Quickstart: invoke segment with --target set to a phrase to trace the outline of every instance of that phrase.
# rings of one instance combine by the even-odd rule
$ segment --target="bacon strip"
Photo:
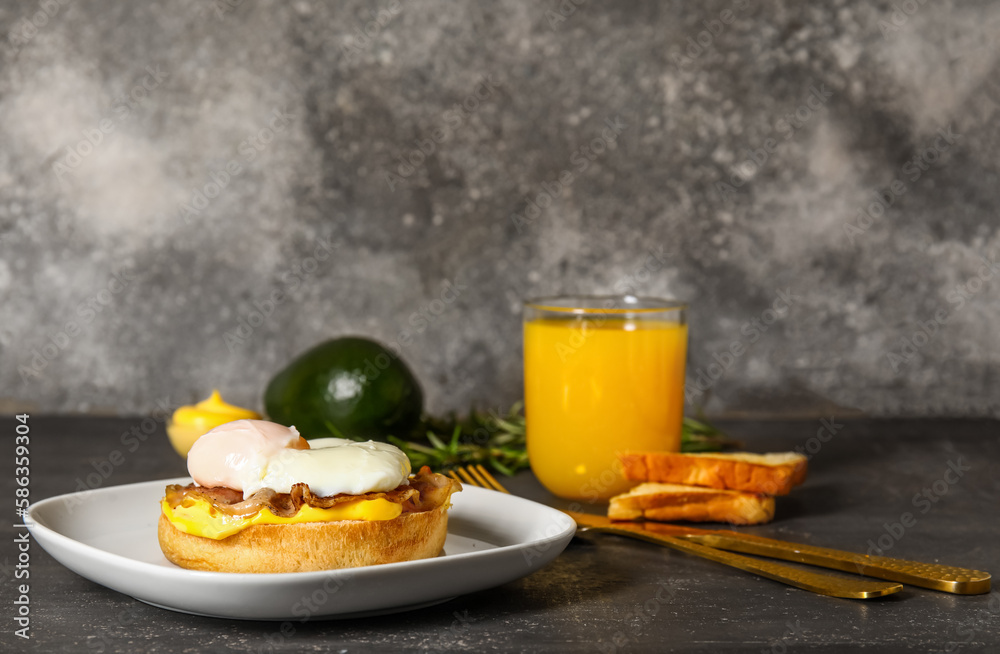
[[[414,476],[410,478],[410,487],[418,492],[404,501],[403,512],[420,512],[432,510],[448,501],[452,493],[461,491],[462,487],[459,482],[447,476],[431,472],[429,467],[425,466]]]
[[[417,474],[409,479],[409,483],[387,492],[375,492],[358,495],[341,494],[323,497],[312,494],[307,484],[295,484],[289,493],[278,493],[270,489],[262,489],[244,501],[242,491],[221,487],[202,487],[194,484],[166,486],[165,499],[171,507],[176,507],[186,499],[205,499],[217,510],[228,515],[237,516],[252,515],[267,507],[276,516],[289,517],[295,515],[304,504],[317,508],[331,508],[341,503],[382,498],[394,503],[400,503],[404,513],[429,511],[446,502],[452,493],[461,490],[461,485],[453,479],[430,471],[425,465]]]

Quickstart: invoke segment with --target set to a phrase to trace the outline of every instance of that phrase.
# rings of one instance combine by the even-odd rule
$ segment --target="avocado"
[[[390,435],[408,437],[419,423],[423,410],[423,394],[419,382],[402,359],[378,342],[360,337],[342,337],[323,342],[302,354],[271,379],[264,394],[265,407],[270,420],[289,426],[295,426],[302,436],[308,439],[334,436],[362,440],[383,440]]]

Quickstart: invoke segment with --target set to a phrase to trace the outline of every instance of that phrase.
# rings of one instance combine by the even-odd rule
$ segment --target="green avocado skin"
[[[418,381],[403,360],[379,343],[362,337],[342,337],[323,342],[300,355],[270,381],[265,392],[264,401],[266,410],[271,420],[287,426],[294,426],[305,439],[335,436],[364,440],[383,440],[390,435],[405,437],[418,425],[423,409],[423,394]]]

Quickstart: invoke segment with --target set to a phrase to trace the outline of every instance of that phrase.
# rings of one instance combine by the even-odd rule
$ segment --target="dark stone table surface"
[[[14,637],[15,590],[12,565],[17,556],[13,498],[8,500],[0,540],[3,599],[0,652],[195,652],[268,651],[343,652],[373,651],[578,652],[834,652],[863,650],[886,652],[1000,652],[1000,595],[958,596],[909,587],[894,597],[865,601],[826,598],[650,544],[604,535],[576,538],[555,562],[535,574],[507,585],[408,613],[371,618],[298,624],[292,638],[278,639],[278,624],[195,617],[155,608],[81,578],[55,562],[34,542],[30,549],[31,640]],[[1000,426],[994,421],[909,420],[836,422],[832,439],[814,440],[820,421],[728,422],[720,424],[753,451],[813,450],[809,480],[788,497],[779,498],[775,521],[747,532],[862,552],[880,543],[888,556],[953,564],[996,572],[1000,554]],[[31,498],[37,500],[71,491],[118,447],[121,435],[143,419],[31,417]],[[171,451],[159,422],[152,436],[114,468],[103,485],[125,484],[186,474],[183,462]],[[8,448],[2,464],[4,495],[14,498],[14,419],[0,420]],[[557,504],[527,472],[509,481],[510,490],[530,498]],[[913,515],[909,528],[894,527],[907,512]]]

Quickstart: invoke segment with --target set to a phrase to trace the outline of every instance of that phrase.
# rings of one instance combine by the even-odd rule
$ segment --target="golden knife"
[[[778,540],[727,530],[707,530],[672,524],[646,522],[644,528],[657,534],[667,535],[714,548],[768,557],[844,571],[903,583],[955,594],[987,594],[991,588],[991,575],[987,572],[946,565],[917,562],[880,556],[872,556],[834,549]]]
[[[765,561],[742,556],[708,546],[647,527],[654,523],[612,522],[607,517],[568,511],[564,511],[577,522],[580,531],[596,531],[641,539],[688,553],[762,576],[796,587],[823,595],[854,599],[868,599],[892,594],[902,590],[902,584],[829,575],[791,567],[771,561]]]

